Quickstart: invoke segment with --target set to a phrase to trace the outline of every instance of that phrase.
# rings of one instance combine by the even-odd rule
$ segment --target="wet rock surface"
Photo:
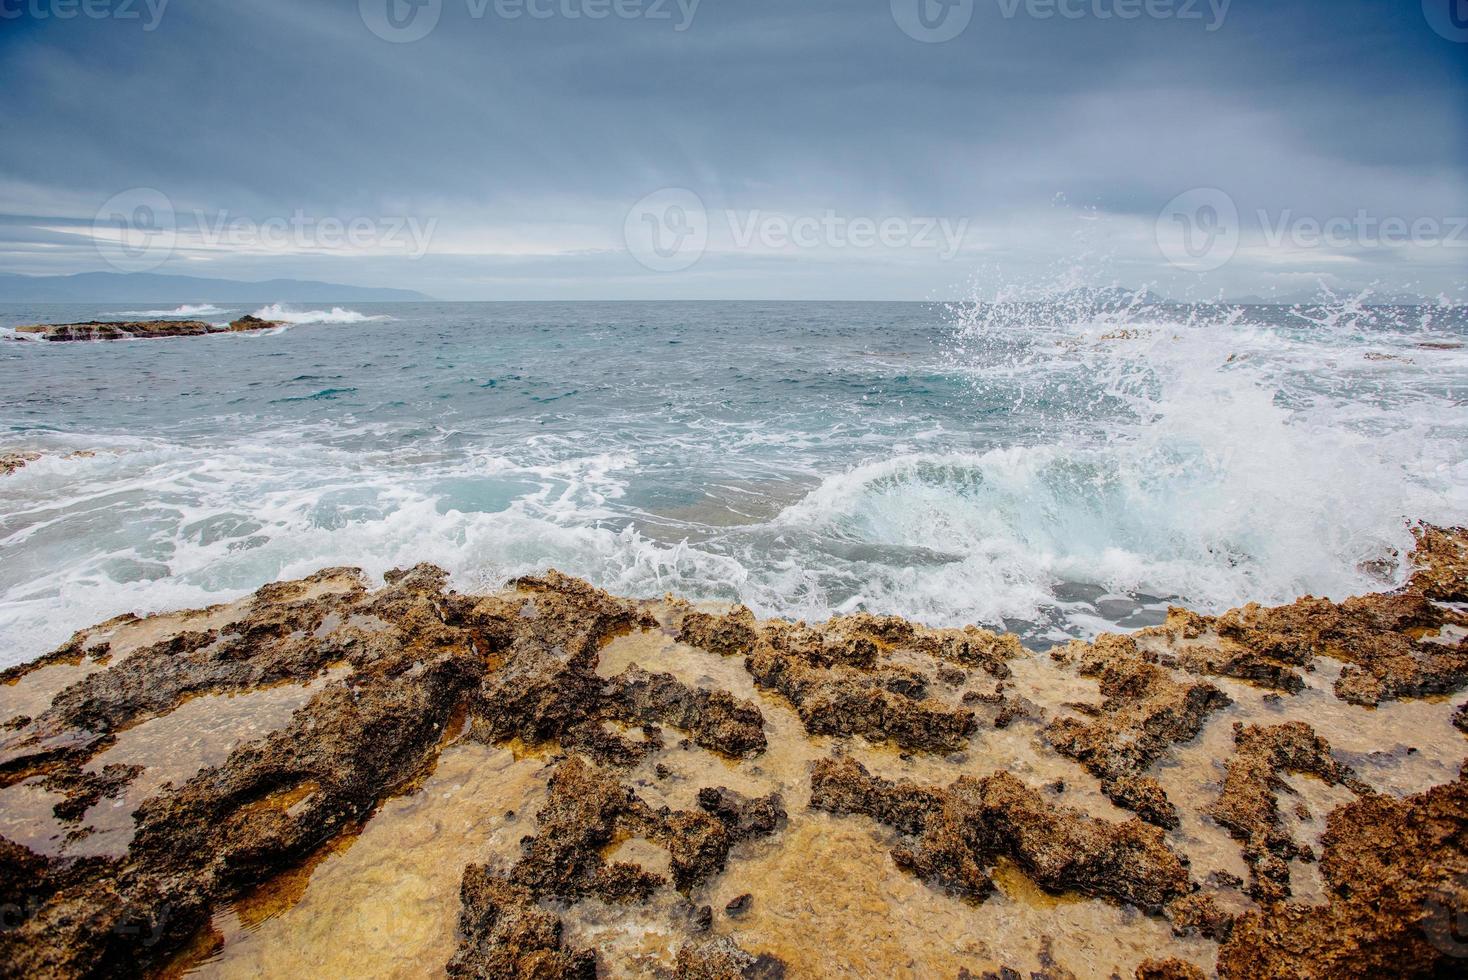
[[[909,782],[895,783],[871,776],[860,763],[849,759],[820,761],[812,772],[812,806],[839,814],[862,814],[874,817],[912,839],[892,852],[898,866],[931,882],[981,900],[995,888],[990,872],[1000,857],[1010,858],[1045,890],[1060,893],[1072,891],[1131,904],[1154,913],[1190,888],[1185,860],[1168,848],[1160,831],[1136,821],[1112,825],[1068,808],[1058,807],[1012,775],[1003,772],[977,781],[963,776],[947,789],[923,788]]]
[[[1243,854],[1254,878],[1249,890],[1253,896],[1263,902],[1277,901],[1290,895],[1289,860],[1301,856],[1303,845],[1292,838],[1282,827],[1278,796],[1290,788],[1279,777],[1285,773],[1311,774],[1329,785],[1344,784],[1359,795],[1371,794],[1372,789],[1356,777],[1350,768],[1332,757],[1330,745],[1302,721],[1267,727],[1236,725],[1234,736],[1237,752],[1228,762],[1222,792],[1207,812],[1244,845]]]
[[[1420,524],[1412,529],[1417,546],[1413,558],[1415,569],[1408,583],[1408,590],[1432,600],[1447,602],[1468,602],[1468,527],[1440,528]]]
[[[23,450],[21,451],[0,453],[0,476],[6,476],[14,473],[31,463],[43,458],[47,454],[37,451]],[[69,460],[91,458],[95,457],[96,453],[91,451],[83,450],[65,454],[62,458]]]
[[[1460,976],[1467,951],[1462,925],[1468,912],[1468,780],[1459,780],[1404,799],[1374,794],[1334,811],[1329,818],[1320,870],[1330,886],[1330,901],[1322,906],[1274,903],[1242,915],[1219,955],[1219,975],[1230,978],[1265,977]]]
[[[1102,790],[1119,806],[1134,811],[1145,820],[1168,829],[1178,825],[1176,810],[1158,783],[1142,773],[1174,743],[1190,741],[1200,732],[1209,713],[1230,705],[1230,699],[1210,683],[1180,683],[1165,670],[1146,660],[1130,637],[1103,636],[1093,644],[1073,643],[1051,654],[1053,658],[1074,663],[1080,675],[1098,678],[1104,701],[1099,707],[1082,706],[1087,714],[1057,719],[1046,728],[1045,735],[1056,750],[1080,763],[1101,780]]]
[[[458,594],[432,565],[393,571],[378,588],[353,569],[330,569],[211,609],[99,623],[42,659],[0,676],[0,976],[233,975],[229,952],[262,920],[299,947],[295,970],[321,975],[374,974],[378,946],[335,950],[337,967],[314,969],[327,942],[308,920],[316,888],[338,887],[354,846],[407,867],[430,832],[443,892],[401,907],[435,920],[432,930],[391,923],[392,974],[513,977],[787,977],[839,975],[1245,977],[1452,976],[1468,957],[1468,783],[1463,774],[1463,636],[1464,532],[1419,527],[1416,573],[1402,592],[1202,617],[1176,610],[1165,626],[1036,655],[987,630],[931,630],[888,617],[852,615],[817,624],[758,621],[748,610],[619,598],[552,571],[485,595]],[[209,700],[258,697],[286,690],[285,709],[176,771],[138,751],[145,733]],[[368,841],[396,807],[414,812],[402,839]],[[456,788],[480,758],[497,760],[466,798]],[[414,875],[394,870],[376,888],[422,890]]]
[[[751,612],[741,607],[724,616],[693,612],[683,621],[680,640],[723,655],[744,656],[746,667],[760,687],[777,692],[795,706],[811,735],[860,735],[874,741],[891,741],[904,749],[951,751],[962,747],[978,726],[973,712],[930,695],[931,677],[890,659],[894,647],[917,652],[935,660],[934,669],[951,677],[953,669],[942,662],[981,668],[997,678],[1009,677],[1006,659],[1022,654],[1016,638],[973,628],[962,630],[930,630],[893,617],[862,615],[837,618],[819,628],[780,622],[756,623]]]
[[[0,476],[8,475],[24,467],[29,463],[41,458],[41,453],[30,451],[17,452],[0,454]]]
[[[284,324],[247,315],[222,328],[204,321],[188,320],[120,321],[89,321],[76,323],[23,325],[15,328],[17,333],[36,336],[45,341],[58,342],[78,342],[201,336],[226,332],[244,332],[276,328]]]
[[[1461,577],[1468,574],[1468,562],[1460,556],[1461,537],[1443,538],[1447,531],[1417,529],[1423,549],[1414,554],[1427,564],[1412,576],[1405,591],[1353,597],[1339,604],[1308,596],[1288,606],[1266,608],[1253,603],[1215,618],[1173,608],[1165,625],[1142,631],[1139,638],[1175,653],[1178,665],[1195,673],[1232,677],[1294,695],[1306,687],[1302,673],[1314,671],[1317,658],[1329,658],[1346,664],[1334,686],[1338,697],[1358,705],[1455,692],[1468,683],[1468,617],[1442,603],[1462,592]]]

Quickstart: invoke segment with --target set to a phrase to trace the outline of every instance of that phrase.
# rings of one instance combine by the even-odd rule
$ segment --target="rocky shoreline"
[[[82,342],[130,339],[157,339],[175,337],[199,336],[235,332],[247,332],[278,328],[286,324],[247,315],[224,326],[218,326],[204,321],[190,320],[116,321],[89,321],[76,323],[23,325],[15,328],[17,334],[32,336],[51,342]]]
[[[818,625],[759,620],[747,610],[619,598],[552,571],[487,595],[458,594],[432,565],[394,572],[374,591],[356,569],[330,569],[209,610],[116,619],[81,632],[50,656],[0,674],[0,976],[57,977],[295,972],[474,977],[802,977],[849,971],[888,976],[1354,977],[1455,975],[1468,960],[1468,744],[1468,530],[1420,527],[1412,580],[1399,592],[1201,616],[1176,608],[1163,626],[1031,654],[1012,636],[858,613]]]

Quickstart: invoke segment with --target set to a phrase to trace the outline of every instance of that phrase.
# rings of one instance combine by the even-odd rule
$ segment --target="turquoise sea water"
[[[427,560],[448,567],[461,589],[491,587],[514,575],[553,566],[622,593],[742,600],[761,614],[813,618],[860,608],[948,624],[975,622],[1018,629],[1032,644],[1157,621],[1168,599],[1209,608],[1379,587],[1370,563],[1408,547],[1407,519],[1468,519],[1468,334],[1462,309],[1096,307],[1074,302],[963,306],[821,303],[436,304],[267,309],[293,324],[270,334],[88,344],[25,342],[6,329],[22,323],[135,318],[161,311],[92,306],[0,307],[0,447],[57,453],[0,481],[0,665],[32,657],[106,616],[220,602],[275,579],[348,563],[375,574]],[[163,312],[222,323],[256,308],[218,304]]]

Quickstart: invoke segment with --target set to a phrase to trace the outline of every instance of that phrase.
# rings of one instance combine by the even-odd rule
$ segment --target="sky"
[[[1173,298],[1289,298],[1323,289],[1468,299],[1468,0],[598,0],[0,0],[0,272],[34,275],[126,270],[251,280],[281,277],[416,289],[440,299],[953,299],[1087,286],[1146,287]]]

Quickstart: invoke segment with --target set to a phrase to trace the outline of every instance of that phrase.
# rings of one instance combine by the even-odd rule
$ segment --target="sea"
[[[205,606],[329,566],[358,566],[372,576],[426,561],[446,568],[461,591],[491,590],[518,576],[555,568],[622,595],[742,602],[759,615],[814,620],[857,610],[1013,630],[1032,648],[1161,622],[1170,603],[1205,611],[1391,588],[1405,580],[1411,521],[1468,522],[1468,309],[1449,305],[1372,307],[1363,296],[1308,305],[1184,305],[1088,293],[950,303],[749,302],[477,303],[162,306],[16,305],[0,307],[0,452],[31,449],[47,456],[0,480],[0,667],[38,657],[84,627],[116,615]],[[14,334],[20,323],[173,317],[225,323],[248,312],[286,324],[267,333],[96,343],[45,343]]]

